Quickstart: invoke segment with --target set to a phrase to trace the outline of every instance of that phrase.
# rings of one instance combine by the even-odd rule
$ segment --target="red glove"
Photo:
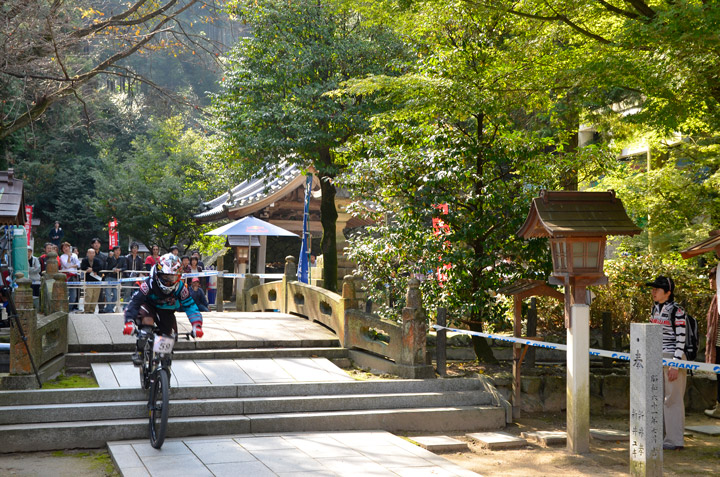
[[[132,335],[135,330],[136,327],[134,323],[135,322],[129,321],[127,322],[126,322],[123,330],[123,334],[126,335]]]
[[[203,330],[202,329],[202,323],[194,323],[192,329],[193,329],[193,333],[196,338],[202,338],[204,334]]]

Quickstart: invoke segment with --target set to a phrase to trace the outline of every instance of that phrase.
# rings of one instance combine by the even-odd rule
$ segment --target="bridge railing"
[[[297,315],[321,324],[335,333],[343,347],[368,353],[369,356],[353,354],[353,360],[379,364],[368,356],[384,359],[387,370],[403,377],[434,377],[434,370],[427,364],[426,341],[427,326],[417,280],[411,280],[406,301],[407,305],[402,311],[401,323],[393,323],[361,310],[357,299],[354,276],[347,276],[343,278],[342,295],[297,281],[295,258],[289,255],[286,259],[285,272],[281,281],[259,284],[259,277],[252,275],[246,276],[240,303],[243,311],[275,311]]]

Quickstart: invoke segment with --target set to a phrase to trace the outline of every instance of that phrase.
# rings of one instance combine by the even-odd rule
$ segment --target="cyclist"
[[[201,338],[204,334],[202,328],[202,316],[188,289],[180,279],[182,273],[181,264],[179,258],[170,252],[159,258],[157,262],[151,269],[150,276],[141,282],[139,289],[134,293],[125,311],[125,325],[122,334],[131,335],[140,324],[149,325],[156,323],[162,335],[171,336],[177,333],[177,325],[174,311],[184,310],[192,326],[193,332],[196,338]],[[144,347],[145,343],[139,334],[136,351],[132,356],[132,360],[135,366],[140,366],[142,362],[141,352]]]

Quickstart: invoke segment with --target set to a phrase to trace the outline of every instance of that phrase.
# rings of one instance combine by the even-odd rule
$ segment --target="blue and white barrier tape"
[[[283,279],[284,274],[280,273],[273,274],[241,274],[229,273],[223,275],[223,278],[245,278],[249,275],[252,275],[261,278]]]
[[[109,286],[115,286],[122,283],[131,282],[143,281],[148,276],[140,276],[138,277],[123,278],[118,280],[97,282],[73,281],[67,282],[67,285]],[[190,273],[182,275],[182,279],[196,277],[219,276],[217,271],[207,271],[209,272]],[[253,274],[253,276],[269,279],[282,279],[285,274],[279,273],[274,274]],[[249,274],[242,274],[228,273],[221,276],[224,278],[244,278]]]
[[[215,276],[219,275],[217,271],[206,271],[208,272],[187,273],[183,274],[182,277],[183,278],[202,277]]]
[[[555,343],[549,343],[514,337],[505,336],[439,326],[434,324],[432,327],[437,330],[445,330],[457,333],[482,337],[506,342],[517,343],[542,348],[561,351],[567,351],[567,345]],[[717,374],[720,374],[720,364],[710,364],[691,361],[669,359],[663,358],[663,365],[665,366],[696,371],[705,371]],[[626,361],[630,361],[630,354],[626,353],[589,348],[589,353],[591,356],[604,357]]]

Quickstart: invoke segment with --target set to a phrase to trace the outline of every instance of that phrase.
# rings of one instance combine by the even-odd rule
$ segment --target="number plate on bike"
[[[176,341],[172,338],[160,336],[156,336],[154,343],[153,349],[154,353],[167,354],[171,353],[175,342]]]

